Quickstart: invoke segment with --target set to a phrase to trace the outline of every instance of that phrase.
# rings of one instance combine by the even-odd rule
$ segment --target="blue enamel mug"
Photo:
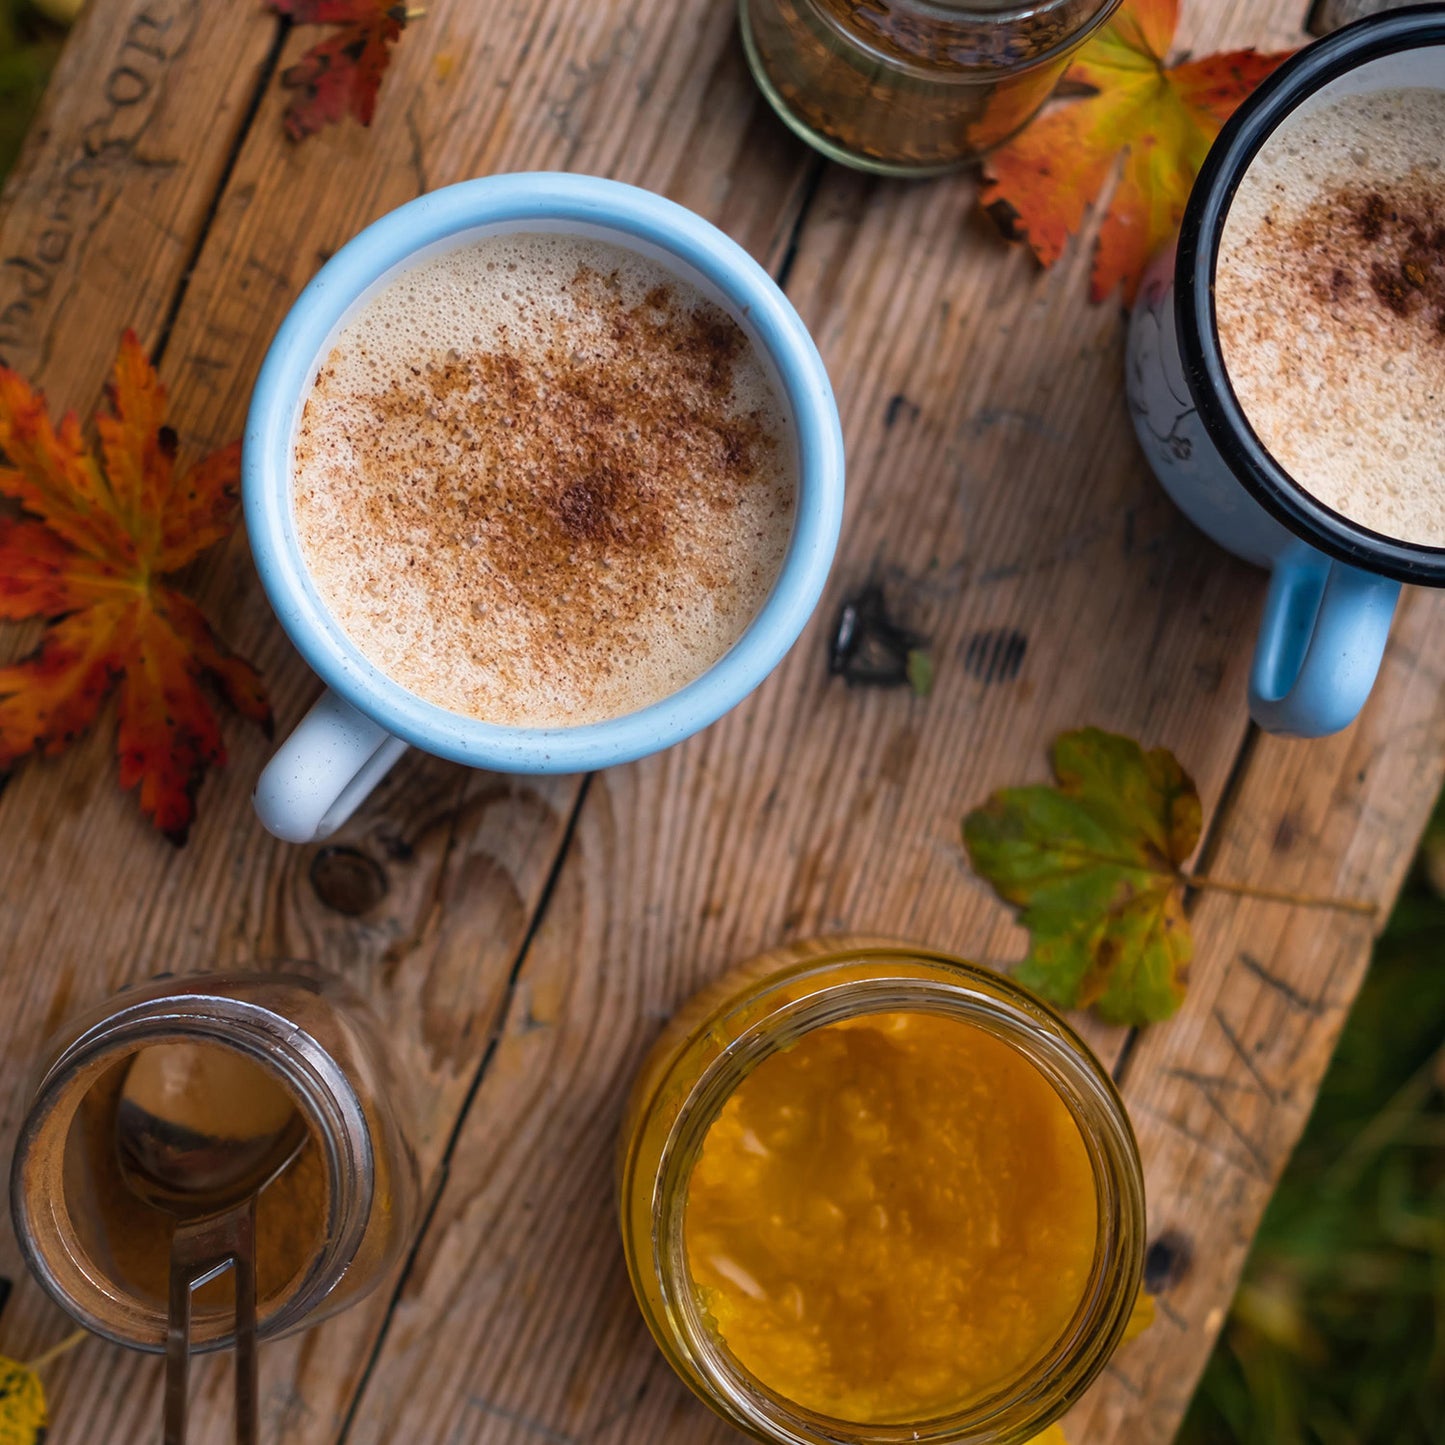
[[[1293,479],[1257,437],[1229,381],[1216,322],[1214,273],[1232,198],[1253,159],[1280,123],[1303,107],[1372,91],[1445,87],[1445,6],[1437,5],[1367,18],[1302,50],[1273,73],[1236,112],[1213,145],[1192,191],[1174,255],[1161,257],[1145,278],[1130,325],[1126,382],[1136,431],[1159,481],[1190,520],[1227,550],[1272,572],[1250,679],[1249,702],[1252,718],[1269,732],[1302,737],[1330,735],[1351,723],[1369,696],[1381,662],[1402,583],[1445,586],[1445,550],[1381,534],[1328,507]]]
[[[253,802],[263,825],[280,838],[299,843],[325,837],[346,820],[410,745],[474,768],[531,774],[585,771],[630,761],[668,747],[717,720],[764,680],[796,641],[821,596],[836,546],[844,504],[844,453],[836,402],[820,356],[797,313],[767,273],[735,242],[697,215],[655,194],[607,179],[535,172],[474,179],[423,196],[382,217],[336,253],[305,289],[279,329],[258,376],[245,430],[242,481],[246,528],[262,585],[287,635],[327,689],[271,759],[257,783]],[[569,728],[540,729],[492,724],[434,705],[395,682],[361,653],[326,607],[303,563],[292,505],[292,451],[310,386],[341,330],[376,293],[407,268],[454,247],[505,232],[558,232],[595,238],[655,259],[728,312],[750,338],[781,399],[796,454],[797,493],[790,539],[779,576],[758,613],[732,648],[703,675],[660,702],[624,716]]]

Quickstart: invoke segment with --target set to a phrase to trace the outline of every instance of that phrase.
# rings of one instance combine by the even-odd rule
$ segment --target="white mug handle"
[[[269,761],[256,785],[252,801],[262,825],[275,836],[292,843],[307,843],[326,837],[343,824],[404,753],[408,746],[331,691],[325,692]]]

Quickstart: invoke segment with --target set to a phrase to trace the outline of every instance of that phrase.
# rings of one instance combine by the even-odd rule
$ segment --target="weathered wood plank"
[[[629,1077],[662,1015],[725,965],[784,936],[842,927],[907,933],[981,957],[1016,955],[1017,937],[964,871],[956,836],[961,813],[997,783],[1039,774],[1049,738],[1087,720],[1174,747],[1216,805],[1246,734],[1242,691],[1263,582],[1197,537],[1162,499],[1135,452],[1121,401],[1118,312],[1083,304],[1083,253],[1041,278],[976,224],[969,181],[900,188],[830,172],[807,218],[790,284],[839,385],[851,456],[849,518],[830,603],[867,578],[883,579],[906,621],[933,635],[939,682],[931,699],[848,693],[823,675],[828,608],[778,676],[726,722],[666,757],[607,774],[593,785],[544,923],[523,968],[498,1054],[464,1125],[455,1166],[363,1396],[352,1440],[703,1440],[728,1438],[668,1375],[629,1306],[611,1214],[611,1147],[598,1128],[618,1115]],[[1272,1181],[1284,1163],[1368,954],[1369,930],[1324,913],[1208,901],[1202,908],[1192,1004],[1178,1023],[1150,1031],[1127,1064],[1161,1228],[1181,1190],[1197,1258],[1191,1331],[1177,1342],[1164,1326],[1126,1356],[1071,1439],[1163,1441],[1172,1433]],[[1391,900],[1445,763],[1438,713],[1440,662],[1416,656],[1438,604],[1418,598],[1407,613],[1369,717],[1343,740],[1311,745],[1260,744],[1219,830],[1218,873],[1290,887],[1299,864],[1239,840],[1272,836],[1293,812],[1316,890]],[[1267,1131],[1248,1146],[1258,1186],[1204,1202],[1191,1180],[1198,1161],[1164,1149],[1150,1116],[1203,1047],[1192,1018],[1249,1016],[1258,980],[1229,962],[1246,945],[1269,946],[1268,966],[1308,978],[1324,937],[1335,939],[1334,1018],[1323,1024],[1306,1011],[1266,1020],[1279,1097]],[[1197,5],[1185,39],[1199,49],[1297,40],[1295,5]],[[973,640],[1005,628],[1029,638],[1018,676],[988,684],[969,674]],[[1232,1119],[1201,1105],[1187,1120],[1204,1151],[1229,1148]],[[1340,758],[1387,748],[1389,778],[1362,777]],[[1255,1087],[1248,1059],[1234,1058],[1229,1088]],[[1127,1389],[1137,1359],[1149,1361],[1144,1398]],[[1089,1026],[1101,1051],[1117,1053],[1123,1036]],[[1284,755],[1293,760],[1288,790],[1269,784]],[[466,1391],[427,1390],[436,1377],[466,1380]],[[1224,1029],[1203,1056],[1219,1071]]]
[[[1262,1213],[1311,1109],[1324,1070],[1368,963],[1370,946],[1403,880],[1437,792],[1445,741],[1445,597],[1415,592],[1397,621],[1376,693],[1356,727],[1338,737],[1311,744],[1261,737],[1250,753],[1210,871],[1222,879],[1268,880],[1271,886],[1317,896],[1377,901],[1381,910],[1373,920],[1353,914],[1208,895],[1193,912],[1199,961],[1186,1005],[1171,1026],[1148,1030],[1127,1062],[1122,1088],[1141,1141],[1150,1191],[1151,1237],[1170,1236],[1193,1260],[1162,1297],[1157,1327],[1130,1346],[1069,1422],[1070,1441],[1167,1440],[1194,1391]]]
[[[461,1139],[439,1207],[353,1422],[351,1440],[732,1439],[683,1393],[646,1340],[627,1291],[611,1219],[610,1147],[622,1090],[659,1021],[689,990],[740,955],[791,934],[847,926],[910,934],[989,958],[1016,954],[1017,934],[961,868],[957,818],[995,784],[1039,772],[1049,736],[1088,719],[1174,746],[1216,799],[1244,736],[1241,680],[1260,582],[1189,533],[1145,477],[1118,401],[1118,314],[1082,304],[1083,255],[1042,278],[977,225],[968,181],[905,189],[830,172],[807,222],[791,286],[838,379],[854,466],[847,541],[828,606],[865,577],[881,577],[906,619],[934,635],[940,686],[932,699],[846,693],[823,677],[824,615],[778,676],[728,722],[673,753],[596,781]],[[113,785],[103,737],[60,763],[26,768],[0,803],[0,835],[26,841],[0,868],[5,956],[45,958],[55,971],[14,980],[15,1014],[6,1026],[6,1130],[13,1137],[23,1041],[72,1007],[153,968],[304,952],[343,969],[385,1007],[430,1104],[423,1155],[433,1169],[506,994],[506,980],[576,797],[576,781],[507,783],[409,759],[348,837],[386,865],[392,892],[360,925],[325,910],[306,881],[311,853],[272,846],[251,824],[244,797],[265,748],[240,734],[234,770],[208,787],[195,843],[179,858],[149,838]],[[279,141],[280,95],[268,94],[227,187],[173,332],[167,366],[185,439],[197,447],[234,435],[268,333],[319,259],[374,215],[421,189],[484,170],[560,164],[644,181],[706,212],[771,261],[782,253],[809,163],[756,105],[730,38],[730,7],[556,3],[497,6],[478,27],[475,7],[452,0],[406,37],[370,136],[347,127],[294,151]],[[278,1440],[334,1439],[385,1308],[385,1300],[267,1354],[268,1422]],[[90,1344],[79,1368],[56,1369],[58,1442],[149,1434],[159,1403],[154,1367]],[[1119,1370],[1146,1369],[1162,1404],[1130,1407],[1127,1381],[1106,1384],[1094,1409],[1165,1439],[1231,1281],[1213,1269],[1190,1276],[1183,1344],[1139,1342]],[[285,726],[315,690],[274,629],[238,543],[206,569],[206,599],[274,681]],[[1207,1252],[1217,1226],[1247,1239],[1267,1186],[1240,1191],[1226,1212],[1190,1183],[1201,1166],[1140,1116],[1154,1199],[1168,1199],[1176,1172],[1196,1247]],[[1156,1082],[1189,1063],[1191,1013],[1141,1041],[1126,1078],[1138,1110],[1156,1106],[1218,1150],[1219,1113],[1198,1120]],[[1199,911],[1201,953],[1190,1010],[1249,1004],[1227,959],[1268,920],[1233,924],[1214,899]],[[1295,6],[1232,3],[1191,10],[1196,46],[1291,38]],[[1317,809],[1326,786],[1344,818],[1366,795],[1303,748],[1292,797],[1257,800],[1258,837],[1277,831],[1280,804]],[[1279,1057],[1301,1101],[1311,1094],[1338,1020],[1321,1029],[1286,1028]],[[1354,846],[1408,849],[1419,821],[1372,795]],[[1003,628],[1029,636],[1021,671],[1003,682],[976,677],[977,638]],[[38,879],[73,877],[107,847],[128,859],[80,911]],[[9,1353],[60,1331],[32,1288],[6,1310]],[[226,1439],[225,1376],[211,1368],[202,1382],[197,1439]],[[1439,730],[1399,765],[1421,796],[1440,778]],[[1386,897],[1397,881],[1398,855],[1361,862],[1361,888]],[[1303,1114],[1285,1111],[1262,1146],[1277,1169]],[[1272,745],[1256,750],[1223,832],[1233,833]],[[1219,850],[1255,877],[1287,876],[1274,854],[1236,856]],[[1342,1009],[1365,954],[1359,938],[1340,956]],[[1340,838],[1321,837],[1312,868],[1339,861]],[[1121,1035],[1095,1029],[1098,1047],[1117,1051]],[[13,1272],[13,1241],[2,1239],[0,1269]],[[114,343],[97,342],[96,380]]]
[[[581,780],[506,780],[411,756],[341,839],[382,864],[391,885],[384,901],[358,921],[329,911],[309,881],[314,851],[276,845],[253,823],[247,793],[268,749],[258,734],[230,727],[231,767],[206,784],[192,843],[179,854],[151,834],[114,783],[110,730],[105,727],[68,757],[21,767],[0,799],[0,836],[16,842],[0,859],[0,952],[6,959],[44,959],[45,967],[4,974],[2,1130],[8,1147],[23,1107],[25,1070],[44,1027],[135,976],[290,955],[310,956],[346,974],[382,1011],[423,1104],[423,1167],[433,1177],[498,1015],[516,953],[538,905]],[[172,328],[163,367],[184,449],[209,447],[239,432],[253,374],[285,309],[322,259],[370,220],[421,190],[492,170],[573,166],[646,183],[704,211],[773,265],[786,249],[812,159],[768,129],[725,16],[710,4],[515,3],[480,14],[470,0],[433,4],[399,49],[371,132],[347,125],[293,148],[281,137],[283,94],[273,85],[236,159]],[[358,1312],[264,1353],[265,1422],[275,1440],[334,1439],[387,1307],[385,1288]],[[158,1366],[95,1343],[50,1374],[58,1443],[148,1436],[160,1410]],[[239,537],[200,568],[201,595],[228,639],[264,669],[283,729],[294,724],[318,688],[274,625]],[[3,1319],[6,1349],[22,1356],[63,1329],[57,1313],[23,1280]],[[198,1372],[192,1434],[198,1440],[230,1438],[228,1367],[209,1364]],[[223,62],[215,56],[175,104],[199,125]],[[111,277],[117,331],[150,274],[128,283]],[[8,1225],[0,1233],[0,1274],[22,1273]],[[282,66],[316,35],[299,32],[288,40]],[[22,226],[24,193],[12,195],[6,223]],[[77,908],[67,883],[87,877],[85,907]],[[114,333],[99,343],[98,379],[114,346]],[[56,351],[63,382],[70,355]],[[111,872],[94,860],[125,859]]]
[[[147,343],[154,342],[201,236],[227,162],[241,132],[281,23],[260,5],[207,5],[204,0],[130,0],[87,7],[62,55],[23,154],[0,196],[0,357],[49,391],[60,405],[92,405],[123,326],[132,325]]]

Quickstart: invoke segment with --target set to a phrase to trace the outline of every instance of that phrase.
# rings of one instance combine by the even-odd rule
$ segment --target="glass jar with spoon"
[[[238,1441],[255,1439],[255,1344],[317,1322],[358,1299],[383,1278],[410,1242],[419,1206],[412,1115],[371,1013],[342,982],[303,965],[284,964],[274,972],[163,978],[135,987],[73,1019],[49,1045],[15,1151],[11,1179],[11,1213],[21,1249],[41,1285],[81,1324],[118,1344],[168,1355],[166,1441],[184,1440],[185,1367],[190,1353],[236,1347]]]

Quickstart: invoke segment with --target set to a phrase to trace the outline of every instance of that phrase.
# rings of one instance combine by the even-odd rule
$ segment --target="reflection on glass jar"
[[[117,1343],[148,1351],[164,1348],[172,1215],[136,1196],[123,1180],[116,1139],[119,1114],[139,1101],[173,1132],[159,1135],[159,1148],[210,1137],[236,1142],[267,1137],[285,1094],[305,1125],[305,1143],[257,1199],[255,1239],[258,1337],[264,1340],[317,1322],[358,1299],[383,1278],[410,1242],[418,1211],[418,1181],[410,1141],[414,1125],[408,1097],[389,1066],[379,1026],[360,999],[340,981],[303,965],[285,964],[275,973],[166,977],[129,989],[71,1021],[48,1046],[11,1168],[11,1209],[16,1232],[29,1266],[56,1301],[82,1324]],[[225,1274],[195,1292],[191,1333],[196,1350],[214,1350],[232,1344],[232,1279]]]
[[[739,0],[742,36],[754,78],[784,121],[807,142],[834,160],[881,175],[920,176],[939,173],[967,164],[1020,130],[1047,100],[1078,47],[1113,14],[1121,0],[967,0]]]
[[[682,1379],[719,1414],[760,1441],[852,1445],[876,1442],[1022,1443],[1063,1414],[1104,1366],[1121,1338],[1139,1287],[1145,1229],[1142,1175],[1131,1127],[1107,1072],[1063,1021],[1022,989],[988,970],[905,944],[837,939],[789,946],[738,968],[684,1006],[650,1053],[631,1096],[618,1155],[621,1224],[631,1281],[653,1336]]]

